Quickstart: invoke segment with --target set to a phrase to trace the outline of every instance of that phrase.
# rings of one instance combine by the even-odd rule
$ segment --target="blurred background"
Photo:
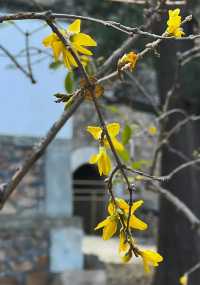
[[[144,205],[136,214],[149,224],[148,231],[135,233],[136,242],[144,248],[157,249],[164,257],[164,261],[154,275],[145,275],[142,262],[139,258],[133,258],[129,264],[123,264],[118,253],[118,237],[107,241],[102,240],[100,231],[94,231],[95,225],[107,216],[107,204],[109,197],[105,186],[104,177],[99,176],[98,170],[95,166],[88,163],[90,156],[98,151],[98,147],[86,131],[86,125],[97,125],[98,119],[90,102],[84,102],[69,122],[65,125],[40,159],[25,177],[7,202],[0,215],[0,284],[5,285],[15,284],[38,285],[54,284],[95,285],[135,284],[174,285],[179,283],[179,277],[189,269],[200,261],[199,233],[177,207],[168,201],[164,195],[160,197],[155,189],[140,177],[129,177],[137,184],[134,199],[144,199]],[[196,216],[200,218],[199,163],[199,116],[200,110],[199,87],[199,39],[192,41],[164,41],[157,51],[139,62],[134,72],[114,81],[108,81],[105,85],[105,93],[101,101],[107,122],[120,122],[121,126],[120,138],[127,150],[121,154],[121,159],[135,169],[142,170],[155,175],[167,175],[182,164],[195,160],[191,167],[185,168],[162,186],[187,205]],[[0,100],[0,183],[7,182],[24,160],[30,156],[33,145],[37,144],[63,112],[63,105],[55,102],[55,94],[73,91],[78,84],[78,72],[74,77],[73,84],[69,83],[69,77],[65,67],[59,62],[55,63],[50,50],[44,48],[42,41],[51,31],[42,21],[11,21],[0,24],[0,79],[1,85]],[[168,1],[157,11],[158,1],[32,0],[0,0],[0,15],[25,11],[47,11],[95,17],[119,22],[130,27],[138,26],[145,30],[160,34],[165,31],[168,10],[177,7],[177,1]],[[110,28],[82,21],[81,27],[84,32],[90,34],[99,44],[94,50],[94,56],[89,65],[90,72],[103,76],[116,69],[118,59],[126,52],[132,50],[140,52],[151,39],[147,37],[135,36],[127,39],[126,35]],[[183,27],[186,34],[199,34],[198,20],[200,5],[195,1],[179,1],[182,15],[194,14],[193,20]],[[128,192],[118,176],[115,181],[114,188],[116,195],[128,200]],[[197,285],[200,281],[199,269],[190,276],[189,284]],[[60,21],[58,25],[67,28],[70,22]],[[173,93],[173,99],[168,102],[169,92]],[[123,52],[118,49],[123,45]]]

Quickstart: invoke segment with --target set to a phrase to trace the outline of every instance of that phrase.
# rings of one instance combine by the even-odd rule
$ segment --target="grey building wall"
[[[70,140],[57,139],[49,147],[45,154],[34,166],[17,188],[6,204],[0,215],[0,284],[6,285],[13,280],[14,284],[26,285],[32,284],[30,280],[35,280],[35,284],[39,284],[41,278],[62,272],[67,269],[81,269],[83,266],[83,256],[81,250],[81,243],[83,235],[81,223],[79,218],[72,217],[72,189],[70,160],[71,162]],[[33,145],[38,139],[27,137],[0,136],[0,183],[4,183],[8,181],[17,168],[31,152]]]

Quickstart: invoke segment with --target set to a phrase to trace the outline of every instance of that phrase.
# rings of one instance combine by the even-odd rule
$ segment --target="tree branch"
[[[155,183],[152,183],[152,187],[149,188],[150,191],[158,193],[164,198],[168,200],[174,206],[176,210],[184,215],[191,225],[192,229],[198,232],[198,234],[200,234],[200,230],[199,232],[200,226],[200,221],[196,215],[190,210],[188,206],[177,197],[168,190]]]

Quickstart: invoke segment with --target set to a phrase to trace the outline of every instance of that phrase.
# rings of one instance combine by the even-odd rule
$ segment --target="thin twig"
[[[152,186],[148,189],[151,191],[161,194],[161,196],[168,200],[174,206],[177,211],[181,213],[186,217],[190,224],[193,230],[196,230],[200,235],[199,227],[200,229],[200,221],[196,215],[190,210],[188,206],[172,193],[171,194],[170,190],[166,189],[155,183],[152,183]]]
[[[24,75],[30,79],[33,84],[37,82],[35,80],[32,75],[33,74],[31,74],[16,60],[15,56],[12,55],[4,46],[0,44],[0,48],[7,56],[14,64]]]
[[[25,34],[25,49],[26,53],[27,65],[30,76],[34,81],[35,84],[36,82],[36,81],[33,76],[31,61],[30,51],[29,38],[29,34],[27,31]]]
[[[148,1],[146,0],[109,0],[113,2],[118,2],[127,3],[139,5],[146,5]],[[169,0],[165,2],[165,4],[171,6],[175,6],[186,5],[186,1],[185,0],[179,1],[171,1]]]
[[[182,170],[186,168],[195,164],[200,163],[200,158],[198,158],[187,162],[180,165],[172,171],[168,174],[169,175],[162,176],[168,180],[172,179],[174,175],[175,175],[181,171]]]

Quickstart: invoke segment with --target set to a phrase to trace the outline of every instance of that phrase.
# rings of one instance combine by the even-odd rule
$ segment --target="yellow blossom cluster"
[[[133,52],[129,52],[128,54],[124,54],[118,61],[118,63],[117,67],[119,72],[125,70],[133,71],[136,65],[138,59],[138,55],[135,52],[131,51]]]
[[[107,153],[107,149],[111,147],[108,141],[105,133],[101,127],[93,126],[87,126],[87,131],[91,134],[94,139],[99,141],[99,150],[98,154],[96,154],[92,155],[89,161],[92,164],[97,164],[99,171],[100,175],[108,175],[110,172],[112,167],[111,165],[111,161]],[[118,123],[111,123],[106,125],[106,128],[109,136],[116,151],[123,151],[124,147],[117,139],[116,137],[119,133],[120,129],[120,124]]]
[[[118,225],[120,225],[120,214],[124,216],[124,221],[126,225],[129,211],[129,206],[126,201],[120,198],[116,198],[115,201],[110,201],[108,205],[108,211],[109,215],[106,219],[99,223],[95,229],[96,230],[102,228],[103,228],[103,239],[106,240],[110,239],[116,232],[117,230]],[[147,224],[142,221],[135,216],[134,213],[143,203],[142,199],[132,204],[131,210],[131,214],[129,223],[129,227],[135,229],[142,230],[146,230],[148,226],[147,225]],[[123,246],[120,246],[119,250],[121,251],[123,248]]]
[[[69,47],[73,49],[73,50],[78,56],[80,60],[84,67],[89,61],[89,60],[88,56],[92,55],[92,52],[86,48],[84,47],[88,47],[95,46],[98,44],[88,35],[80,32],[81,20],[77,19],[70,25],[69,26],[66,31],[62,29],[63,30],[59,30],[64,37]],[[70,70],[73,68],[79,67],[75,59],[68,48],[61,40],[56,33],[52,33],[43,40],[44,47],[48,47],[52,48],[55,61],[57,61],[61,58],[62,58],[67,69]]]
[[[146,230],[148,225],[135,215],[136,210],[143,204],[142,200],[132,203],[130,198],[129,204],[121,198],[115,198],[112,192],[111,199],[108,204],[108,216],[96,226],[95,230],[103,229],[102,237],[106,241],[116,234],[119,234],[119,252],[120,256],[124,262],[128,262],[134,255],[142,258],[145,272],[149,272],[151,266],[156,267],[163,261],[163,257],[158,253],[151,250],[142,250],[137,246],[132,234],[132,230]],[[52,49],[55,61],[62,60],[69,71],[82,65],[82,67],[86,66],[90,60],[92,53],[87,47],[93,47],[97,45],[94,39],[90,36],[80,32],[81,20],[77,19],[65,30],[61,29],[58,34],[53,32],[43,40],[44,46]],[[88,161],[92,164],[97,164],[100,175],[108,176],[112,168],[111,160],[108,154],[110,148],[116,157],[118,152],[124,152],[124,145],[117,139],[120,131],[120,124],[115,122],[105,125],[102,123],[103,127],[95,126],[88,126],[87,130],[98,143],[99,150],[97,154],[93,154]],[[169,10],[169,18],[167,22],[167,28],[164,35],[180,38],[185,34],[181,26],[182,22],[180,14],[180,9]],[[85,98],[91,100],[95,100],[103,94],[103,87],[100,86],[96,78],[88,76],[88,80],[81,80],[80,85],[84,92]],[[126,70],[130,71],[134,70],[140,55],[132,51],[122,56],[118,61],[117,68],[119,73]],[[157,135],[157,128],[152,124],[148,129],[148,133],[152,136]],[[185,273],[179,280],[181,285],[187,285],[188,281],[188,277]],[[92,90],[95,95],[91,97],[91,90],[87,88],[88,81],[94,85]],[[144,178],[140,175],[136,175],[135,181],[140,181]]]
[[[178,7],[177,9],[173,10],[169,10],[169,18],[167,22],[167,32],[169,35],[173,35],[174,37],[179,38],[186,34],[184,33],[182,27],[181,29],[182,20],[181,22],[180,10]]]
[[[95,230],[103,228],[103,234],[102,236],[104,240],[110,239],[115,233],[119,232],[119,253],[123,262],[128,262],[132,257],[134,252],[136,256],[141,256],[143,260],[144,268],[145,272],[150,272],[150,265],[155,267],[159,265],[159,262],[163,262],[163,257],[159,254],[151,250],[140,250],[138,247],[137,249],[135,240],[128,234],[130,230],[134,229],[138,230],[142,230],[142,231],[147,229],[148,225],[137,217],[135,215],[135,211],[143,204],[143,200],[136,201],[132,204],[129,218],[129,207],[128,203],[124,200],[120,198],[116,198],[110,201],[108,205],[108,212],[109,214],[106,219],[105,219],[96,226]],[[129,222],[128,228],[127,230],[127,225]]]

